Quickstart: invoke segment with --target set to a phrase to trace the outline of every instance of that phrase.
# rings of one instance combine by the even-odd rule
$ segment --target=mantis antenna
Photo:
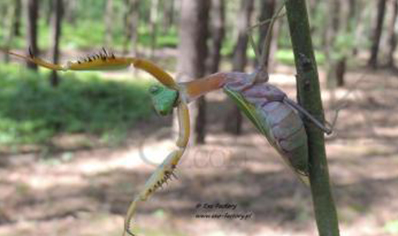
[[[275,21],[285,15],[285,13],[281,13],[284,7],[284,2],[278,9],[275,15],[268,19],[251,26],[247,29],[247,33],[249,38],[249,42],[255,53],[256,57],[256,59],[262,70],[266,67],[265,62],[266,58],[269,53],[269,47],[272,37],[272,32]],[[261,54],[260,51],[255,42],[252,36],[252,32],[254,29],[266,24],[269,24],[263,46]]]

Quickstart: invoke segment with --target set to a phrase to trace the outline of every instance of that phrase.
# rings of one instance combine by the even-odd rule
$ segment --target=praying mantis
[[[139,203],[146,200],[163,185],[175,177],[175,170],[187,147],[190,135],[190,121],[188,105],[189,103],[210,92],[221,89],[233,100],[255,126],[260,133],[266,137],[269,142],[293,171],[304,182],[308,183],[308,157],[307,136],[300,114],[309,118],[312,122],[326,133],[332,132],[288,97],[282,90],[268,83],[269,75],[260,64],[260,68],[249,74],[240,72],[220,72],[184,83],[178,83],[164,70],[150,61],[144,59],[132,57],[120,57],[110,53],[103,49],[100,53],[78,61],[69,61],[64,64],[53,64],[35,56],[31,52],[26,56],[9,51],[6,53],[34,63],[45,68],[58,71],[117,70],[132,66],[148,72],[162,84],[150,87],[149,92],[153,104],[156,111],[163,116],[169,115],[176,107],[179,126],[179,131],[175,150],[170,153],[149,178],[142,189],[136,196],[129,207],[126,215],[123,235],[134,235],[131,231],[131,222]]]

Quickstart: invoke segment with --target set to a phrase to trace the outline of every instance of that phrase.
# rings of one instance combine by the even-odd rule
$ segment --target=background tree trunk
[[[262,22],[268,19],[272,18],[275,12],[276,2],[275,0],[262,0],[261,3],[261,10],[259,18],[259,21]],[[260,53],[262,53],[261,51],[263,48],[263,46],[270,24],[265,24],[260,27],[259,28],[259,41],[258,46],[260,50]],[[272,56],[270,52],[271,43],[271,41],[266,50],[267,57],[266,57],[264,62],[265,64],[265,68],[269,69],[268,68],[270,59]],[[273,33],[274,32],[271,32],[271,38]]]
[[[386,0],[379,0],[378,2],[377,11],[376,26],[373,34],[371,51],[371,55],[369,59],[368,64],[371,68],[376,69],[377,67],[377,58],[379,50],[380,39],[381,37],[384,19],[386,3]]]
[[[392,12],[391,21],[389,25],[388,32],[388,46],[389,46],[387,62],[387,66],[394,68],[395,66],[394,58],[394,54],[397,44],[397,36],[396,23],[398,12],[398,4],[397,0],[392,0],[391,5],[392,3]]]
[[[54,10],[52,14],[52,18],[51,22],[52,28],[52,34],[51,38],[52,42],[52,47],[51,51],[52,55],[53,63],[58,63],[59,59],[59,44],[61,32],[61,26],[63,11],[63,0],[55,0],[54,3]],[[54,87],[58,86],[59,82],[59,78],[57,72],[53,70],[50,79],[51,85]]]
[[[319,1],[315,0],[310,0],[308,1],[309,9],[309,13],[308,11],[310,18],[314,16],[317,9],[317,7],[319,3]]]
[[[211,35],[210,39],[211,41],[211,45],[207,62],[207,70],[209,74],[215,73],[219,70],[219,66],[221,58],[221,50],[224,37],[225,33],[225,0],[212,0],[212,7],[210,20],[211,24]]]
[[[169,1],[164,1],[164,9],[163,16],[164,14],[163,20],[163,24],[164,30],[166,30],[170,29],[170,27],[174,25],[174,21],[175,17],[173,16],[177,13],[174,12],[175,6],[175,0],[167,0]]]
[[[329,26],[327,29],[325,51],[327,66],[327,87],[330,89],[334,89],[337,85],[337,74],[339,74],[340,78],[345,74],[337,73],[339,63],[336,55],[333,55],[339,53],[339,49],[335,49],[335,42],[339,32],[341,17],[340,18],[341,13],[340,0],[328,0],[328,9],[330,9],[329,19],[327,21]],[[340,70],[340,72],[344,72],[344,70]],[[342,66],[342,64],[339,65]]]
[[[105,47],[110,47],[108,46],[112,45],[113,33],[113,29],[112,31],[113,25],[113,0],[108,0],[106,1],[105,16],[105,34],[104,43]]]
[[[158,18],[159,4],[159,0],[152,0],[151,4],[150,15],[150,21],[151,39],[151,52],[150,57],[153,59],[157,41],[157,28]]]
[[[178,51],[178,61],[177,65],[178,79],[180,81],[187,81],[203,77],[205,72],[205,62],[207,54],[208,20],[208,14],[210,7],[210,1],[208,0],[195,1],[189,0],[181,0],[181,14],[179,34],[180,41]],[[205,139],[206,113],[205,115],[206,101],[203,96],[199,101],[194,104],[196,109],[190,109],[194,118],[193,124],[194,138],[195,143],[204,143]]]
[[[64,17],[66,21],[74,25],[75,25],[76,21],[76,12],[77,4],[78,6],[77,0],[68,0],[63,3],[64,7]]]
[[[51,23],[52,12],[54,11],[54,1],[52,0],[46,0],[48,1],[42,1],[42,3],[44,2],[46,7],[41,7],[42,12],[44,12],[44,16],[46,16],[46,22],[49,27]],[[44,5],[43,3],[42,5]]]
[[[345,81],[346,65],[347,57],[344,56],[338,60],[336,64],[336,69],[335,73],[336,77],[336,83],[337,87],[342,87],[345,85]]]
[[[38,35],[37,34],[37,23],[39,15],[38,16],[39,5],[39,1],[37,0],[28,0],[27,11],[28,9],[27,26],[27,43],[28,47],[27,52],[28,50],[27,55],[29,55],[29,48],[30,46],[30,51],[34,54],[32,55],[38,56],[39,52],[38,50],[37,39]],[[33,63],[29,62],[27,62],[27,68],[34,70],[37,70],[37,65]]]
[[[349,11],[348,9],[349,15],[353,16],[356,16],[357,14],[357,1],[355,0],[349,0]]]
[[[125,0],[125,4],[127,7],[125,14],[125,40],[123,46],[123,54],[127,54],[129,50],[128,49],[129,44],[131,44],[131,52],[132,56],[137,56],[138,52],[138,44],[137,46],[138,41],[137,41],[139,21],[139,9],[140,5],[139,4],[140,0]]]
[[[233,58],[233,71],[240,71],[244,73],[247,62],[247,51],[248,39],[247,30],[251,23],[250,19],[253,11],[254,0],[241,0],[241,6],[237,17],[237,21],[238,35],[237,42],[235,46]],[[242,115],[240,111],[236,105],[231,101],[227,101],[233,108],[228,114],[225,118],[224,125],[224,130],[232,134],[239,135],[242,133]]]
[[[286,0],[286,7],[287,14],[297,73],[296,79],[298,91],[297,91],[299,103],[311,114],[320,121],[324,121],[324,117],[316,62],[313,49],[310,28],[305,0]],[[315,214],[318,230],[320,236],[338,236],[339,232],[337,214],[331,192],[323,131],[318,128],[313,124],[305,120],[305,127],[308,137],[309,161],[309,175]]]
[[[9,50],[14,37],[15,37],[15,18],[17,17],[16,12],[17,12],[16,8],[18,7],[17,4],[13,4],[6,7],[6,15],[4,18],[5,21],[3,27],[5,33],[3,34],[5,35],[4,40],[4,48],[5,50]],[[10,59],[10,55],[6,53],[4,55],[4,63],[8,63]]]
[[[355,31],[354,40],[354,41],[358,43],[358,45],[356,44],[352,50],[354,55],[356,56],[358,54],[360,46],[362,42],[364,37],[363,36],[367,23],[367,19],[366,19],[369,14],[368,12],[368,8],[373,4],[365,4],[361,1],[357,1],[356,3],[357,19],[358,24],[353,27],[353,31]]]
[[[15,0],[14,3],[15,6],[14,11],[13,31],[13,35],[19,37],[17,36],[21,36],[21,18],[22,8],[22,4],[21,0]]]

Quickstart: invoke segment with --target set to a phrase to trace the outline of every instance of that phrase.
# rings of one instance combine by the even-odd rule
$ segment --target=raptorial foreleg
[[[156,170],[151,176],[145,184],[144,188],[140,192],[134,199],[129,208],[125,220],[125,230],[124,235],[135,235],[130,231],[131,221],[137,208],[137,204],[141,201],[145,201],[158,189],[174,177],[176,178],[175,171],[177,165],[185,150],[188,143],[190,133],[189,126],[189,113],[187,105],[183,101],[178,105],[179,131],[179,136],[177,141],[177,145],[178,149],[170,153],[163,162]]]
[[[174,172],[176,168],[176,165],[181,157],[185,149],[181,148],[180,149],[172,152],[156,170],[145,184],[144,188],[141,191],[135,198],[128,209],[125,221],[125,231],[130,235],[134,235],[130,230],[131,222],[136,210],[137,204],[141,201],[145,201],[158,189],[170,180],[172,176],[176,177]]]

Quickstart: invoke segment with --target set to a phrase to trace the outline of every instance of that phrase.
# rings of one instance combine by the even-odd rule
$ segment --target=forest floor
[[[257,133],[245,118],[243,136],[235,137],[223,132],[223,124],[231,104],[224,101],[226,97],[221,92],[209,95],[208,132],[206,145],[190,147],[178,169],[178,178],[157,193],[148,201],[139,205],[135,219],[135,231],[140,235],[210,235],[214,236],[235,235],[299,236],[316,234],[310,191],[291,174],[265,139]],[[171,119],[156,117],[137,125],[131,132],[124,146],[117,147],[79,148],[79,140],[88,138],[80,135],[60,136],[55,140],[63,149],[50,153],[23,153],[1,157],[0,170],[0,236],[56,236],[121,235],[124,216],[130,202],[143,185],[155,167],[152,163],[158,163],[173,146],[173,141],[169,136]],[[327,151],[334,196],[338,208],[341,236],[379,236],[398,235],[398,115],[398,78],[388,71],[370,72],[362,69],[348,73],[346,88],[335,90],[334,96],[325,89],[322,94],[328,120],[332,120],[336,105],[331,106],[333,96],[337,105],[348,105],[340,112],[334,134],[327,138]],[[270,82],[281,87],[294,99],[294,87],[293,68],[281,67],[271,78]],[[197,214],[224,215],[219,218],[203,219]],[[236,205],[235,209],[217,207],[216,203]],[[226,218],[224,214],[245,216],[245,219]],[[350,94],[346,96],[348,88],[354,88]]]

